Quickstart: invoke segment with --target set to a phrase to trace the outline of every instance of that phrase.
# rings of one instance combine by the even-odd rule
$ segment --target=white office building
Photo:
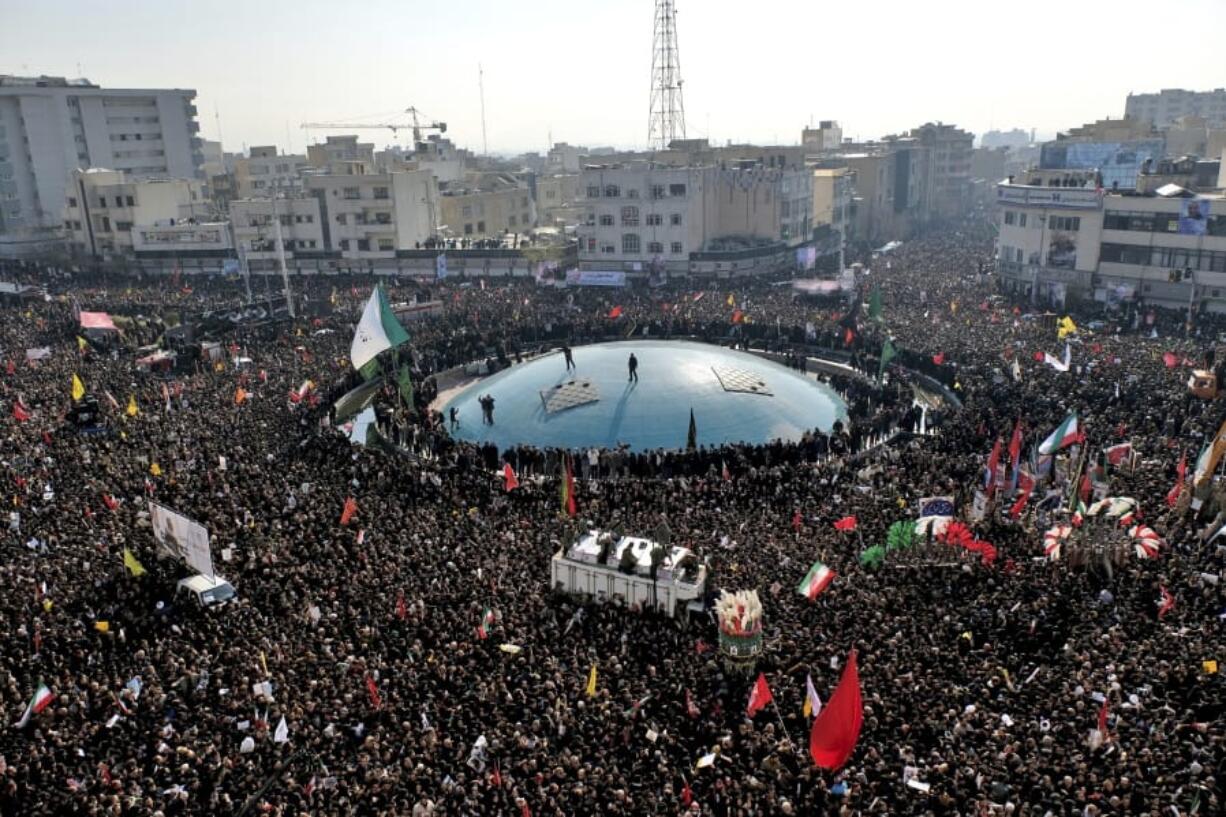
[[[146,90],[102,88],[85,80],[69,80],[59,77],[20,77],[0,75],[0,255],[18,255],[41,251],[60,238],[63,207],[73,171],[100,167],[125,172],[130,179],[173,178],[201,178],[204,159],[196,120],[195,91],[184,89]]]

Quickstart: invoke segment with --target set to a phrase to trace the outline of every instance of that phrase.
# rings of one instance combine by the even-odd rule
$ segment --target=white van
[[[204,607],[225,603],[236,597],[236,592],[233,586],[223,577],[219,575],[210,578],[201,574],[197,574],[188,578],[182,579],[177,583],[176,597],[186,595],[194,599],[197,604]]]

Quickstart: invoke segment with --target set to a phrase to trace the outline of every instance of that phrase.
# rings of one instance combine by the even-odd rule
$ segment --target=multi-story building
[[[1226,127],[1226,89],[1219,88],[1211,91],[1198,92],[1179,89],[1164,89],[1156,93],[1128,94],[1125,107],[1125,117],[1142,120],[1160,128],[1170,126],[1183,116],[1197,116],[1205,118],[1212,127]]]
[[[0,255],[39,251],[59,239],[63,204],[75,170],[101,167],[126,172],[132,179],[161,178],[202,178],[202,157],[193,90],[142,90],[102,88],[85,80],[67,80],[61,77],[20,77],[0,75]]]
[[[553,145],[546,157],[546,172],[557,174],[575,174],[579,172],[581,164],[581,157],[587,153],[587,148],[569,145],[565,142],[560,142]]]
[[[667,166],[641,161],[585,167],[582,178],[588,208],[585,223],[578,228],[580,268],[635,272],[659,270],[683,274],[698,270],[703,262],[714,261],[713,271],[724,274],[758,269],[763,258],[771,261],[812,240],[813,175],[806,168],[763,168],[759,162],[747,161],[741,166]]]
[[[818,154],[838,150],[842,144],[842,130],[838,122],[833,120],[822,120],[817,128],[802,128],[802,145],[805,151],[810,154]]]
[[[396,251],[416,248],[437,233],[439,196],[437,183],[430,171],[418,170],[404,172],[350,175],[314,175],[306,177],[306,190],[318,200],[325,249],[347,259],[362,259],[388,257]]]
[[[324,142],[308,146],[307,151],[308,163],[315,172],[336,175],[345,175],[372,172],[375,168],[374,143],[359,143],[357,135],[329,135]]]
[[[1151,123],[1139,119],[1105,120],[1087,124],[1056,135],[1056,139],[1042,144],[1039,165],[1041,169],[1078,171],[1096,171],[1102,176],[1102,186],[1107,189],[1124,191],[1135,189],[1138,177],[1146,162],[1156,161],[1165,155],[1163,136]]]
[[[320,199],[305,192],[282,198],[241,199],[231,202],[230,213],[235,243],[246,262],[254,268],[270,268],[277,258],[277,225],[273,220],[280,221],[280,234],[287,259],[330,257],[325,236],[327,225],[323,216]]]
[[[536,225],[536,212],[530,189],[513,176],[502,173],[481,173],[471,172],[466,174],[464,180],[443,185],[440,197],[440,225],[446,225],[445,233],[452,238],[475,240],[491,238],[509,234],[525,234]]]
[[[294,195],[303,188],[303,176],[312,166],[305,155],[278,154],[276,146],[252,146],[248,156],[235,160],[234,167],[235,186],[238,198],[258,198],[272,196],[279,192]]]
[[[1020,128],[1014,128],[1008,131],[993,129],[988,131],[980,136],[979,140],[981,148],[1018,148],[1023,147],[1033,142],[1034,130],[1028,132]]]
[[[923,191],[924,197],[920,206],[926,220],[941,220],[961,217],[969,211],[971,195],[971,167],[974,135],[951,125],[938,122],[925,124],[912,130],[908,135],[924,149],[920,154],[920,172],[924,178]]]
[[[1173,184],[1160,193],[1112,192],[1098,188],[1095,172],[1035,170],[1024,177],[998,185],[998,266],[1005,289],[1044,305],[1063,305],[1069,297],[1226,313],[1226,212],[1226,198],[1219,193],[1198,194]]]
[[[535,180],[535,200],[538,223],[550,226],[577,224],[581,221],[582,178],[579,172],[538,176]]]
[[[827,226],[839,235],[838,244],[840,251],[844,251],[848,243],[854,239],[852,215],[852,205],[854,189],[854,175],[846,166],[837,168],[818,168],[813,171],[813,221],[815,227]]]
[[[132,235],[134,228],[158,225],[171,226],[180,222],[195,221],[202,222],[211,220],[211,208],[205,200],[203,182],[180,179],[133,180],[121,171],[91,169],[73,171],[62,209],[61,222],[74,251],[97,258],[131,254],[134,244]]]

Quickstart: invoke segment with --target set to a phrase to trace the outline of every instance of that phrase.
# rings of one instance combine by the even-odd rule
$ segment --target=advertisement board
[[[576,270],[569,270],[566,274],[566,282],[568,286],[594,286],[621,287],[625,286],[626,274],[620,271]]]
[[[157,503],[149,501],[150,519],[155,538],[164,552],[203,575],[214,577],[208,531],[204,526],[179,513]]]
[[[1209,199],[1191,198],[1181,200],[1181,208],[1178,223],[1178,233],[1185,235],[1205,235],[1208,219],[1211,214],[1211,203]]]

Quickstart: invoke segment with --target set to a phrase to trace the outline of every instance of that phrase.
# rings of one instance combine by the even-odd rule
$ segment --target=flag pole
[[[780,710],[776,701],[772,696],[771,704],[775,711],[780,726],[785,738],[791,743],[793,742],[786,726],[783,721]],[[798,754],[802,752],[802,747],[798,744],[796,744]]]

